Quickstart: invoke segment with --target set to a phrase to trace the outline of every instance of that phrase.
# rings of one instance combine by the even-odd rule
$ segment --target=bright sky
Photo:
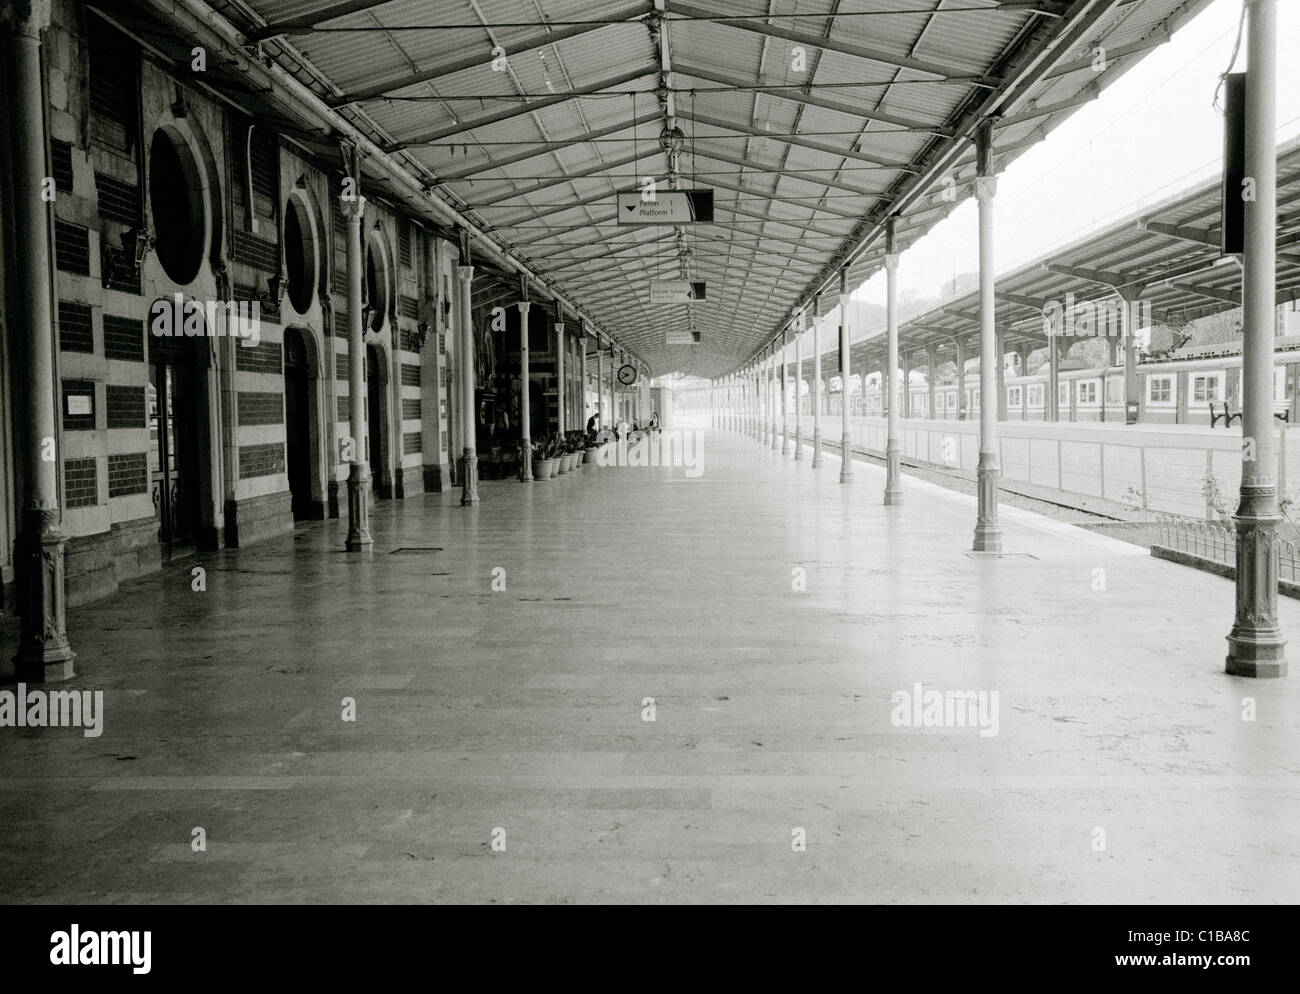
[[[1149,203],[1155,202],[1220,172],[1222,155],[1222,116],[1212,105],[1219,75],[1229,67],[1243,0],[1216,0],[1200,16],[1177,32],[1169,43],[1157,49],[1008,168],[999,179],[994,221],[996,270],[1007,272]],[[901,256],[899,268],[899,292],[939,297],[956,273],[977,271],[977,207],[971,198]],[[1281,142],[1300,133],[1300,0],[1279,0],[1278,138]],[[884,304],[884,277],[882,271],[854,295]],[[1247,46],[1243,38],[1235,69],[1246,69]]]

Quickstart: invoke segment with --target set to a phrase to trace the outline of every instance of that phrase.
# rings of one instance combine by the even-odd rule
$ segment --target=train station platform
[[[1300,794],[1295,781],[1300,693],[1295,680],[1251,681],[1222,673],[1234,593],[1229,581],[1148,557],[1144,550],[1018,509],[1003,509],[1004,555],[970,554],[975,500],[905,476],[904,505],[882,507],[883,469],[858,462],[852,483],[840,486],[834,454],[817,470],[734,433],[705,431],[701,474],[677,468],[594,467],[548,482],[483,481],[477,509],[448,493],[374,505],[374,554],[344,553],[345,521],[319,522],[256,546],[176,562],[69,617],[79,677],[46,689],[103,691],[102,735],[71,729],[9,729],[0,758],[0,892],[5,902],[1287,902],[1300,892]],[[1282,598],[1280,620],[1300,654],[1300,604]]]

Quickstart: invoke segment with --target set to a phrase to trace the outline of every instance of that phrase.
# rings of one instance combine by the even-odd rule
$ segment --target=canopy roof
[[[1161,43],[1211,0],[699,0],[238,0],[209,7],[200,0],[109,0],[157,48],[187,63],[190,44],[176,10],[221,28],[258,66],[215,58],[208,82],[235,91],[247,106],[278,117],[297,139],[336,159],[338,134],[365,139],[366,181],[444,227],[469,227],[502,271],[521,268],[657,373],[680,370],[708,378],[729,372],[753,356],[822,291],[818,311],[832,309],[842,269],[851,290],[883,264],[885,221],[895,217],[898,249],[908,247],[973,191],[975,129],[993,117],[993,167],[1000,170]],[[673,227],[617,224],[616,193],[637,193],[648,176],[660,191],[677,187],[713,190],[714,222]],[[651,278],[707,280],[707,301],[688,305],[650,305]],[[275,92],[285,79],[314,94],[324,108],[312,122]],[[249,84],[264,68],[273,75],[269,90]],[[666,344],[695,330],[700,344]]]

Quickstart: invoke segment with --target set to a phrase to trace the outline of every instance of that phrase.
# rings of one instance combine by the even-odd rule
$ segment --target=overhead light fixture
[[[659,135],[659,142],[662,149],[673,156],[680,153],[684,146],[685,136],[681,128],[676,125],[662,129]],[[666,90],[664,90],[665,96],[666,101]]]

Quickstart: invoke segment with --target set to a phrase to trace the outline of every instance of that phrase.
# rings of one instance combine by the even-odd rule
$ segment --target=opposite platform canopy
[[[992,116],[994,169],[1001,170],[1207,6],[1210,0],[1081,0],[1036,3],[987,0],[731,0],[691,3],[668,0],[240,0],[208,6],[199,0],[116,0],[101,5],[157,50],[188,62],[177,10],[239,35],[231,51],[254,55],[315,94],[331,115],[383,151],[366,162],[366,179],[384,189],[394,182],[376,163],[397,164],[428,197],[428,215],[446,227],[445,205],[589,321],[660,374],[675,371],[711,378],[734,370],[764,347],[819,290],[822,314],[835,306],[841,268],[853,289],[882,265],[885,221],[895,216],[899,249],[906,248],[973,193],[975,130]],[[642,192],[651,177],[659,194],[679,187],[713,190],[713,223],[641,227],[617,223],[617,194]],[[337,159],[336,136],[316,122],[294,121],[291,106],[247,82],[249,69],[226,63],[217,52],[208,83],[238,91],[242,105],[278,118],[299,141]],[[707,299],[689,304],[650,304],[651,279],[706,281]],[[695,330],[699,345],[667,345]],[[405,207],[420,209],[406,190]]]

